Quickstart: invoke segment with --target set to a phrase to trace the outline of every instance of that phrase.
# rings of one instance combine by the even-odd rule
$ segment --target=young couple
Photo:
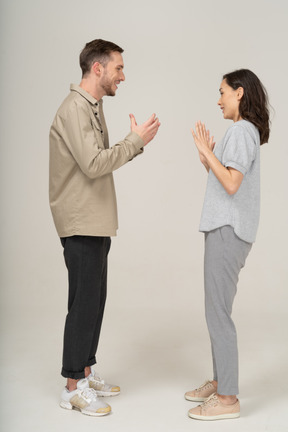
[[[80,55],[80,66],[82,70],[82,79],[79,86],[71,84],[71,91],[58,110],[50,129],[50,205],[55,225],[62,244],[69,283],[68,312],[65,325],[62,374],[68,381],[61,395],[60,407],[68,409],[76,408],[86,415],[101,416],[109,414],[112,408],[98,397],[119,395],[120,387],[105,383],[91,367],[96,363],[96,354],[106,299],[107,283],[107,258],[111,243],[110,236],[115,236],[118,229],[116,199],[112,172],[139,155],[158,132],[160,122],[154,114],[143,124],[138,125],[134,116],[130,113],[131,131],[123,140],[110,147],[103,109],[103,96],[114,96],[119,84],[124,81],[122,48],[111,42],[97,39],[86,44]],[[199,230],[205,233],[205,252],[204,265],[206,318],[211,340],[214,375],[212,381],[208,381],[200,387],[185,394],[187,400],[204,403],[189,410],[189,416],[194,419],[209,420],[240,417],[240,407],[238,399],[238,360],[236,330],[231,317],[233,301],[236,293],[238,277],[255,239],[259,218],[260,192],[260,145],[269,140],[269,122],[268,99],[265,89],[255,74],[247,69],[241,69],[223,76],[218,103],[225,119],[233,120],[233,124],[227,131],[223,139],[216,145],[203,123],[197,122],[192,134],[199,153],[200,160],[208,172],[208,181]]]

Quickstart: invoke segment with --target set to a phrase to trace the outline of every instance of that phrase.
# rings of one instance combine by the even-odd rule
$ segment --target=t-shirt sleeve
[[[246,174],[255,158],[256,152],[256,142],[247,130],[243,127],[239,125],[234,125],[229,131],[226,137],[222,159],[222,162],[225,167],[230,167],[235,169],[239,171],[244,175]]]

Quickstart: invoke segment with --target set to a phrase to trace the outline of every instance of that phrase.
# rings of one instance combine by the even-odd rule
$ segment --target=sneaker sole
[[[192,397],[184,395],[185,399],[189,401],[198,402],[203,402],[207,399],[208,399],[209,396],[205,398],[196,397]]]
[[[72,410],[74,410],[73,409],[82,413],[83,414],[91,416],[104,416],[110,414],[111,411],[102,413],[100,411],[100,413],[89,411],[87,411],[83,409],[81,409],[72,405],[68,402],[62,401],[60,403],[60,407],[65,409]]]
[[[188,413],[188,416],[191,418],[204,421],[209,421],[227,419],[232,419],[240,417],[240,413],[226,414],[214,416],[206,416],[196,415]]]
[[[120,394],[122,392],[118,391],[120,392],[107,392],[96,390],[94,391],[98,394],[96,395],[100,397],[105,397],[116,396]]]

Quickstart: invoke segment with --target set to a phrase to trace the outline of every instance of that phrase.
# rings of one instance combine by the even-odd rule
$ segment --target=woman
[[[213,381],[207,381],[197,389],[185,394],[185,398],[192,401],[203,401],[203,404],[191,409],[188,414],[192,419],[213,420],[240,417],[240,405],[236,395],[238,394],[238,359],[236,330],[231,317],[233,301],[236,293],[239,273],[242,268],[255,240],[259,219],[260,197],[260,145],[268,141],[270,129],[269,124],[268,97],[265,89],[256,75],[246,68],[224,75],[220,88],[220,98],[218,102],[225,119],[233,120],[234,124],[228,129],[222,141],[214,147],[213,137],[211,138],[203,123],[197,122],[192,134],[199,153],[200,159],[209,173],[207,186],[199,230],[205,233],[204,279],[205,285],[205,314],[211,341],[214,373]]]

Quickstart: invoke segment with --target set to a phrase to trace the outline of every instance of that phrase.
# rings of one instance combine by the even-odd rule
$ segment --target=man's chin
[[[104,91],[106,96],[115,96],[116,92],[117,89],[114,90],[112,87],[113,86],[107,86],[109,85],[105,86],[102,87]]]

